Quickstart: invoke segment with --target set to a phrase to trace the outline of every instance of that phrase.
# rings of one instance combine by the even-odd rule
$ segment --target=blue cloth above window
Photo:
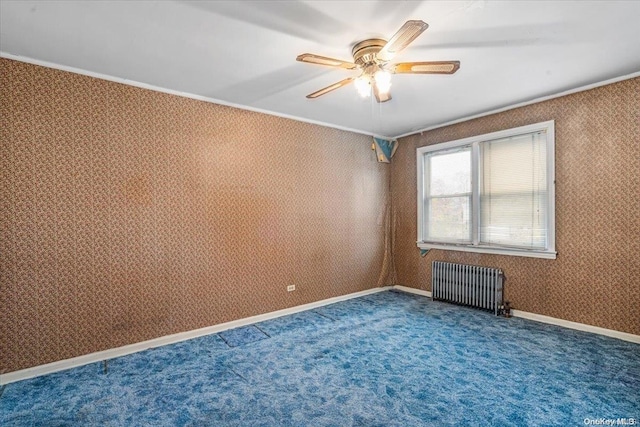
[[[398,143],[397,140],[387,140],[379,138],[374,137],[373,149],[375,149],[378,162],[389,163],[397,148]]]

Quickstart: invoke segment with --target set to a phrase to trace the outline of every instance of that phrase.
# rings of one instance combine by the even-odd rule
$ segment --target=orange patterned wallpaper
[[[391,183],[394,205],[398,213],[395,261],[399,283],[415,288],[430,289],[432,260],[439,260],[499,267],[503,269],[507,278],[506,295],[516,309],[640,335],[640,77],[598,88],[402,138],[392,164]],[[433,250],[421,259],[416,243],[416,184],[415,151],[418,147],[545,121],[555,119],[556,144],[556,247],[559,254],[556,260],[551,260]]]
[[[389,166],[376,163],[369,137],[323,127],[174,96],[0,58],[0,254],[0,372],[4,373],[178,332],[190,330],[362,290],[376,286],[384,253],[384,236],[381,217],[388,194]],[[296,284],[296,292],[286,293],[287,284]]]

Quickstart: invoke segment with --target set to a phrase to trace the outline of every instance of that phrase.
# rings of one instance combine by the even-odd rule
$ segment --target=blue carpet
[[[104,374],[99,363],[7,385],[0,397],[0,425],[79,426],[91,425],[124,426],[489,426],[585,425],[584,419],[634,418],[637,425],[640,419],[640,345],[610,338],[519,319],[497,318],[488,313],[432,301],[423,297],[397,292],[382,292],[242,328],[109,360],[109,373]]]
[[[269,336],[267,335],[254,325],[250,325],[220,332],[218,335],[231,347],[236,347],[244,345],[264,339],[269,338]]]

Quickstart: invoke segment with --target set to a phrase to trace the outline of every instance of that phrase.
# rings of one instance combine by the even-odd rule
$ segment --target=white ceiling
[[[204,97],[220,102],[372,134],[392,137],[640,71],[640,1],[263,1],[0,1],[0,50],[4,56],[48,63]],[[305,99],[306,94],[358,73],[294,61],[297,55],[307,52],[351,61],[351,47],[357,42],[370,37],[389,38],[408,19],[422,19],[430,25],[395,61],[461,60],[461,69],[454,75],[394,75],[391,92],[394,99],[382,105],[358,96],[354,87],[345,87],[314,100]]]

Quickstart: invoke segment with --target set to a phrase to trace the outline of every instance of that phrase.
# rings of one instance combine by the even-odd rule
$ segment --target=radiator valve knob
[[[508,318],[512,317],[511,310],[510,302],[509,301],[505,301],[503,307],[503,313],[504,317]]]

